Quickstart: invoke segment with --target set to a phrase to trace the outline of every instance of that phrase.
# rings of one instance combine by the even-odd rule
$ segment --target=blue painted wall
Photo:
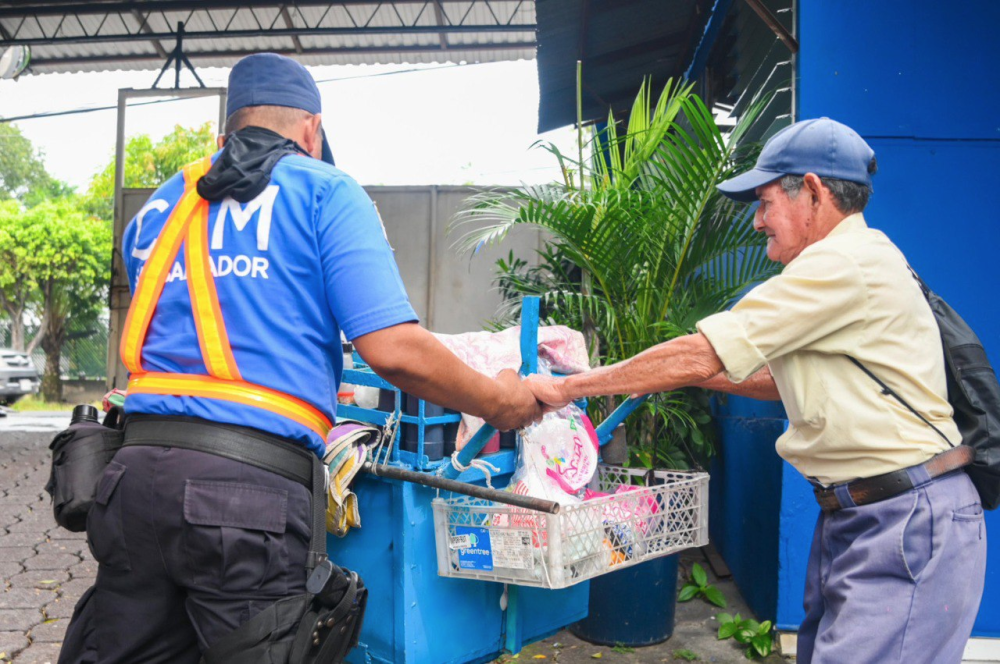
[[[874,180],[875,194],[866,214],[869,224],[888,233],[930,285],[947,299],[979,333],[994,365],[1000,366],[1000,313],[996,253],[1000,238],[1000,210],[994,194],[1000,174],[1000,94],[996,68],[1000,60],[1000,43],[995,34],[1000,21],[1000,3],[990,0],[968,0],[952,4],[934,0],[801,0],[798,5],[797,119],[829,116],[855,128],[875,149],[881,170]],[[802,576],[814,519],[805,508],[804,481],[785,468],[783,486],[778,622],[792,626],[800,621]],[[994,534],[990,541],[987,586],[974,634],[1000,637],[1000,514],[990,513],[986,525]]]
[[[995,35],[1000,19],[1000,2],[985,0],[945,3],[934,0],[802,0],[798,1],[797,119],[829,116],[857,129],[875,149],[880,169],[874,181],[875,194],[865,215],[870,225],[887,232],[929,284],[955,307],[980,335],[995,367],[1000,367],[1000,283],[996,255],[1000,242],[1000,209],[995,196],[1000,170],[1000,86],[996,71],[1000,58],[1000,42]],[[732,397],[715,409],[722,439],[721,452],[712,469],[710,524],[711,538],[730,566],[737,584],[760,619],[775,619],[779,628],[795,630],[803,617],[802,602],[806,566],[818,509],[808,483],[773,452],[774,441],[784,429],[783,415],[770,404]],[[989,545],[986,588],[973,635],[1000,637],[1000,511],[987,514]]]

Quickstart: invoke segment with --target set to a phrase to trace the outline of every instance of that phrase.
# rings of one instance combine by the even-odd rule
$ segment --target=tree
[[[131,137],[125,145],[125,188],[157,188],[188,164],[216,151],[215,135],[212,123],[208,122],[197,128],[185,128],[177,125],[172,132],[155,144],[148,135],[142,134]],[[93,179],[84,200],[85,211],[99,218],[110,221],[113,215],[115,160],[113,155],[108,164]]]
[[[17,199],[31,206],[45,199],[63,197],[72,193],[73,189],[64,183],[52,177],[44,167],[42,156],[16,126],[0,122],[0,201],[12,199]]]
[[[24,207],[15,200],[0,201],[0,307],[11,320],[11,345],[14,350],[25,351],[25,340],[24,316],[36,293],[35,285],[32,277],[33,261],[29,255],[28,240],[29,228],[24,224]]]
[[[513,255],[498,264],[498,283],[509,300],[508,314],[515,313],[522,295],[541,295],[545,320],[593,332],[592,354],[606,364],[622,361],[655,344],[694,331],[697,320],[728,307],[744,290],[778,271],[767,259],[765,241],[745,219],[746,211],[720,194],[715,185],[733,175],[754,155],[755,147],[740,144],[763,104],[753,103],[730,134],[723,134],[711,112],[692,91],[693,85],[668,83],[655,105],[647,83],[641,87],[623,131],[610,116],[607,130],[596,139],[592,165],[564,156],[554,145],[548,145],[565,175],[565,182],[516,190],[485,192],[473,197],[457,221],[475,225],[460,242],[468,250],[502,241],[514,226],[527,225],[545,230],[550,238],[535,269]],[[633,462],[645,466],[685,467],[710,455],[712,429],[707,399],[703,391],[687,390],[652,396],[642,411],[626,423]],[[591,400],[592,414],[607,414],[607,400]]]
[[[46,352],[46,367],[42,383],[42,392],[45,400],[61,401],[60,367],[62,346],[65,341],[71,319],[84,320],[95,317],[104,304],[103,293],[108,289],[112,243],[111,231],[104,222],[85,215],[73,200],[43,202],[30,209],[8,202],[0,210],[0,256],[4,269],[0,282],[3,287],[5,308],[16,324],[20,319],[6,305],[14,298],[7,294],[25,294],[20,314],[32,299],[36,302],[41,321],[39,330],[27,348],[28,353],[39,346]]]

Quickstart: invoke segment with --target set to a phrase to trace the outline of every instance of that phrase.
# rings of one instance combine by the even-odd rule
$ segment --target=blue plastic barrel
[[[580,638],[592,643],[611,646],[620,645],[635,647],[651,645],[665,641],[673,634],[677,592],[678,554],[656,559],[591,579],[588,617],[571,626],[570,631]]]

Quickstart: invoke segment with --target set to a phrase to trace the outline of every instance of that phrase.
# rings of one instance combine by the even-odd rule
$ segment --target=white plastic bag
[[[511,480],[510,487],[518,493],[561,502],[565,494],[577,498],[590,482],[597,468],[599,449],[597,434],[585,413],[573,403],[560,410],[546,414],[542,421],[523,430],[517,466]]]

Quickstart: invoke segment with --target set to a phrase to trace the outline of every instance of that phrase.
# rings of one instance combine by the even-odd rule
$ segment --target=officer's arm
[[[736,395],[748,397],[760,400],[777,401],[781,398],[769,367],[765,366],[740,383],[736,383],[728,379],[724,373],[720,373],[707,381],[700,383],[698,387]]]
[[[513,371],[508,370],[502,373],[494,380],[472,369],[458,358],[430,333],[415,323],[406,323],[385,328],[353,339],[357,351],[376,373],[403,391],[441,406],[482,418],[501,431],[523,426],[541,417],[541,409],[534,397]]]

